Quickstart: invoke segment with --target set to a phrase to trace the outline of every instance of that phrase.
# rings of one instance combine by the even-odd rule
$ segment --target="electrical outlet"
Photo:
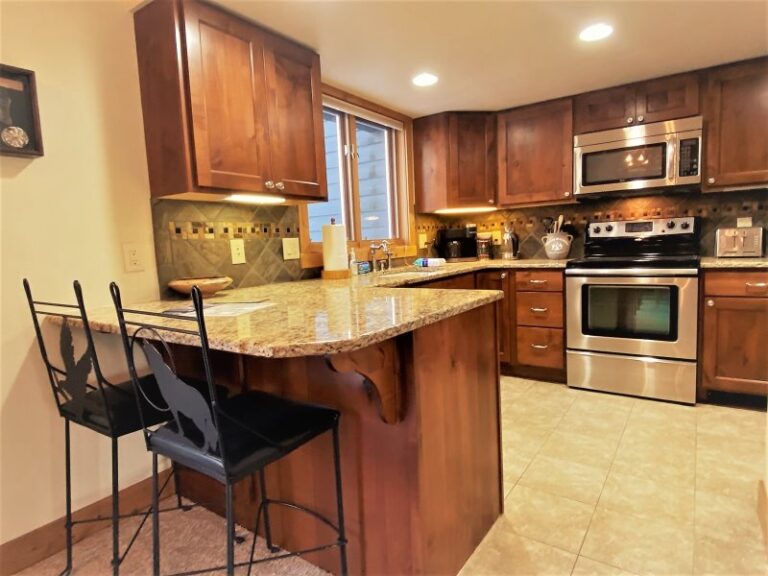
[[[245,264],[246,262],[244,244],[244,240],[240,238],[238,239],[231,239],[230,242],[231,256],[232,264]]]
[[[140,272],[144,270],[144,263],[143,261],[141,244],[132,242],[130,243],[124,243],[123,246],[124,268],[125,272]]]
[[[752,225],[753,221],[751,216],[747,216],[749,217],[741,217],[737,218],[737,228],[747,228],[752,227]]]
[[[300,258],[299,238],[282,238],[283,260],[294,260]]]

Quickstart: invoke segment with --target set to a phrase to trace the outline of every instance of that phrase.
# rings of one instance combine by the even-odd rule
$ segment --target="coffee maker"
[[[468,224],[460,228],[439,229],[436,234],[435,247],[439,257],[444,258],[449,262],[473,261],[478,259],[477,244],[477,227],[473,224]]]

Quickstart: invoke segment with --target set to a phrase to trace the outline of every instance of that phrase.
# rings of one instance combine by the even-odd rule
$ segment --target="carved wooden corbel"
[[[380,417],[388,424],[395,424],[401,422],[405,415],[405,398],[404,383],[401,373],[400,361],[397,348],[393,339],[358,350],[326,356],[326,361],[332,370],[339,373],[348,372],[354,372],[361,376],[363,386],[368,394],[378,405]]]

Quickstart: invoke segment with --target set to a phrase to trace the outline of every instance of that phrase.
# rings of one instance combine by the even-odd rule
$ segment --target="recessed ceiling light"
[[[606,38],[612,34],[614,28],[610,25],[605,23],[597,23],[587,27],[580,32],[579,37],[582,41],[591,42],[601,40]]]
[[[225,201],[249,204],[281,204],[287,200],[283,197],[258,194],[233,194],[225,197]]]
[[[412,78],[412,83],[417,86],[422,87],[432,86],[438,82],[438,78],[436,75],[426,72],[417,75]]]

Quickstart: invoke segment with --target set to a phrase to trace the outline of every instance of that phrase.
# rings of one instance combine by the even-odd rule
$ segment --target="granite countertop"
[[[210,303],[269,301],[270,306],[233,317],[206,317],[210,349],[263,357],[295,357],[330,354],[356,350],[496,301],[503,297],[503,292],[488,290],[439,290],[424,288],[399,289],[390,287],[362,286],[351,280],[306,280],[224,291],[204,301]],[[119,328],[114,309],[110,307],[89,311],[89,323],[95,331],[119,334]],[[153,302],[123,305],[129,308],[151,311],[161,311],[191,305],[191,301],[163,300]],[[170,343],[199,345],[198,337],[166,331],[163,336]],[[191,323],[142,318],[156,323],[190,328]]]
[[[728,258],[706,257],[701,257],[701,268],[708,269],[729,269],[768,268],[768,257],[762,258]]]

